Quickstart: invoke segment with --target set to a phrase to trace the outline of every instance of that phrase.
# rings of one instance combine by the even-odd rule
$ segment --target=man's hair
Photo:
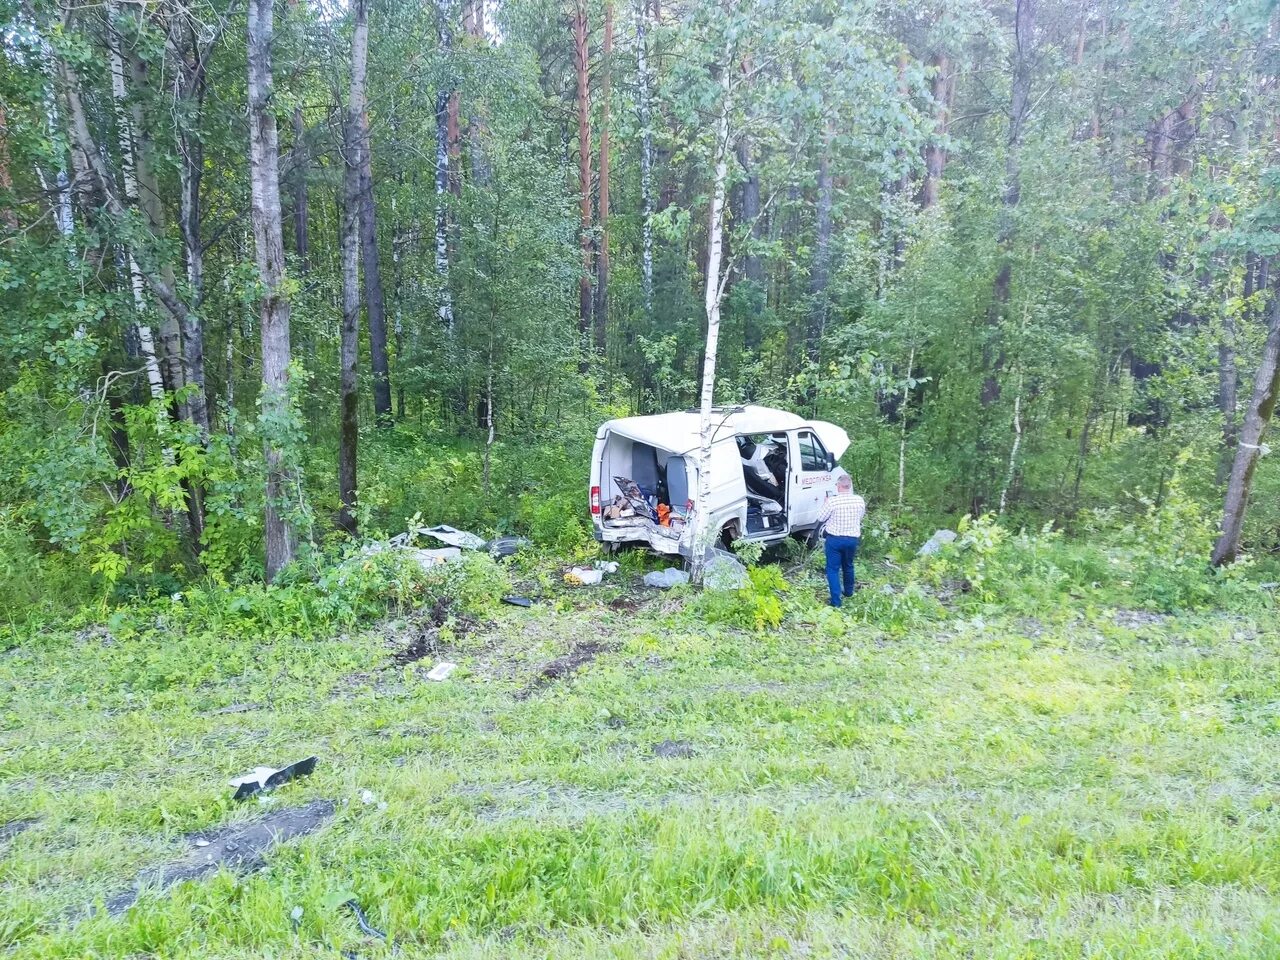
[[[836,486],[838,491],[852,491],[853,487],[852,479],[849,475],[845,474],[837,478]]]

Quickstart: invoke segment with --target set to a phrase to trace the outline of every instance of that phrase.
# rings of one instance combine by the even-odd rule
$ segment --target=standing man
[[[826,573],[830,591],[831,607],[840,608],[842,603],[841,579],[843,576],[843,597],[852,597],[855,587],[854,563],[861,538],[861,523],[866,510],[865,500],[853,492],[851,477],[843,473],[837,480],[835,496],[828,499],[819,517],[819,525],[825,532]]]

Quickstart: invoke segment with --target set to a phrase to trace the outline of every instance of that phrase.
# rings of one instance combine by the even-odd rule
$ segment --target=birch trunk
[[[705,299],[707,319],[707,332],[700,398],[700,441],[698,463],[698,498],[695,506],[691,555],[691,578],[696,584],[701,582],[708,550],[718,532],[710,528],[711,454],[714,437],[713,400],[723,286],[720,275],[723,244],[724,215],[728,174],[730,95],[730,61],[727,53],[722,67],[721,102],[716,126],[715,171],[709,220]]]
[[[127,208],[136,208],[138,201],[138,187],[135,171],[131,114],[127,108],[124,66],[118,38],[113,38],[109,56],[113,100],[118,128],[121,177]],[[126,254],[135,314],[136,334],[147,377],[152,400],[163,400],[165,385],[152,330],[146,320],[146,299],[144,293],[144,281],[133,250],[130,246]],[[90,164],[103,162],[90,137],[87,121],[80,98],[78,80],[73,85],[69,82],[68,96],[73,124],[77,124],[76,133],[82,127],[85,140],[80,146]],[[104,193],[110,194],[109,181],[104,168],[97,171]],[[122,218],[126,213],[125,207],[117,203],[113,214]],[[115,8],[113,3],[108,9],[114,18]],[[73,76],[68,68],[63,71],[69,77]]]
[[[288,381],[290,358],[290,302],[285,283],[285,266],[279,179],[278,127],[270,102],[273,91],[272,60],[273,0],[249,0],[247,23],[251,214],[255,241],[256,260],[262,289],[259,314],[261,327],[263,387],[261,397],[262,417],[278,424],[289,417]],[[284,513],[296,478],[275,438],[269,435],[263,440],[266,464],[265,571],[269,582],[296,554],[296,534]]]
[[[1254,379],[1254,389],[1240,429],[1225,499],[1220,534],[1212,553],[1212,564],[1218,567],[1237,558],[1255,471],[1280,392],[1280,290],[1273,294],[1268,336]]]
[[[449,126],[448,119],[449,91],[443,87],[437,93],[435,108],[436,134],[435,179],[436,208],[435,213],[435,267],[439,284],[439,302],[438,313],[442,328],[451,338],[456,328],[451,290],[448,236],[448,207],[446,196],[449,190],[450,173],[449,166]],[[451,46],[445,10],[442,4],[437,8],[441,22],[439,39],[442,50],[447,55]]]
[[[361,118],[364,114],[368,39],[367,0],[355,0],[349,99],[343,129],[344,185],[341,210],[340,243],[343,312],[340,339],[340,401],[341,411],[338,474],[341,507],[336,524],[352,536],[357,535],[357,523],[354,512],[357,494],[359,319],[360,303],[359,271],[360,263],[359,216],[361,185]]]
[[[648,62],[647,38],[648,0],[639,0],[637,20],[638,113],[641,130],[640,182],[642,215],[642,297],[645,316],[648,321],[653,321],[653,232],[652,223],[653,211],[652,168],[653,164],[651,79]]]

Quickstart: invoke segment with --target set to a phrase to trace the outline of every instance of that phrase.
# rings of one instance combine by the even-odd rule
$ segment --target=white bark
[[[647,5],[649,0],[639,0],[637,25],[638,108],[641,131],[640,183],[642,204],[642,291],[645,316],[652,318],[653,302],[653,238],[652,219],[653,215],[652,172],[653,149],[651,125],[652,118],[651,83],[648,65],[646,31],[648,14]]]
[[[698,493],[694,512],[691,577],[695,583],[701,581],[707,551],[718,531],[711,529],[709,514],[711,479],[711,453],[714,436],[713,399],[720,320],[720,310],[724,289],[721,278],[724,217],[728,171],[731,62],[727,52],[722,65],[721,102],[716,128],[714,184],[709,223],[705,302],[708,323],[700,403],[700,442],[698,464]]]
[[[455,320],[450,285],[450,270],[448,244],[447,194],[449,177],[448,130],[448,104],[450,93],[445,84],[436,94],[436,153],[435,176],[436,207],[435,216],[435,267],[439,284],[439,302],[438,313],[441,325],[448,336],[454,333]],[[451,41],[446,0],[437,0],[438,15],[440,19],[439,39],[441,51],[446,58],[450,57]]]
[[[126,106],[126,91],[123,61],[118,46],[118,34],[110,46],[110,61],[112,93],[118,127],[122,177],[126,204],[131,209],[137,208],[138,188],[135,172],[133,144],[134,137],[131,113]],[[136,319],[136,332],[152,398],[162,400],[164,393],[163,379],[151,328],[144,320],[146,308],[143,278],[132,249],[126,251]],[[119,13],[116,2],[108,2],[108,16],[113,22]]]

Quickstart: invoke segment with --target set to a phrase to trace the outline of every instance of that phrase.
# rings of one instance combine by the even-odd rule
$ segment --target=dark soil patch
[[[654,756],[665,759],[685,759],[693,757],[696,751],[688,742],[682,741],[665,740],[652,746]]]
[[[38,818],[26,818],[10,821],[0,826],[0,842],[4,842],[10,840],[38,823]]]
[[[518,699],[525,699],[543,687],[550,683],[570,676],[583,666],[594,660],[597,655],[610,649],[607,645],[597,642],[588,642],[577,645],[567,654],[549,662],[542,667],[533,683],[518,695]]]
[[[627,613],[635,613],[641,606],[643,602],[635,597],[616,597],[607,604],[608,608],[615,611]]]
[[[133,887],[114,895],[105,902],[105,912],[113,918],[122,915],[136,902],[142,891],[152,889],[163,891],[179,883],[211,874],[224,867],[243,873],[252,872],[264,866],[267,852],[278,843],[309,834],[324,824],[334,814],[334,804],[325,800],[318,800],[304,806],[273,811],[259,818],[210,833],[190,836],[191,850],[185,858],[141,872]]]
[[[466,635],[479,628],[480,624],[473,618],[465,615],[451,616],[451,605],[447,597],[437,600],[425,617],[416,624],[416,632],[407,645],[395,652],[391,658],[396,666],[403,666],[440,653],[442,649],[439,635],[441,628],[448,624],[456,637]]]

